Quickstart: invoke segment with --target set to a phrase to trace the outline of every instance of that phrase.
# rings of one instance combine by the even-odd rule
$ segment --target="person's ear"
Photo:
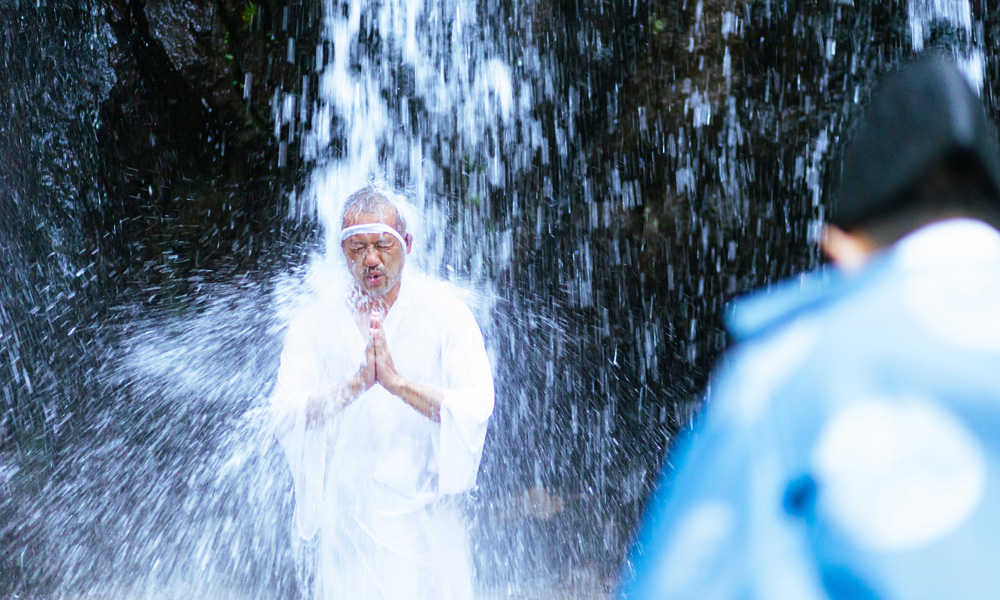
[[[877,249],[873,241],[862,232],[847,232],[833,225],[827,224],[823,226],[820,245],[822,250],[833,262],[837,267],[847,271],[856,271],[862,267]]]
[[[405,245],[407,254],[412,251],[412,244],[413,238],[410,233],[406,233],[404,236]]]

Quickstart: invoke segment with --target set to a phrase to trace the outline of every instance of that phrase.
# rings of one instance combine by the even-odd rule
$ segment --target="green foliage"
[[[243,9],[241,17],[243,28],[245,31],[249,31],[254,21],[257,17],[259,13],[259,5],[252,2],[247,2]]]

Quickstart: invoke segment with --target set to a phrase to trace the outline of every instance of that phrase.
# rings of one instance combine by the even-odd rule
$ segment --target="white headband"
[[[363,224],[350,226],[343,229],[341,235],[341,242],[352,236],[360,234],[389,234],[395,237],[399,242],[405,251],[406,243],[403,236],[397,230],[382,223],[372,223],[370,224]]]

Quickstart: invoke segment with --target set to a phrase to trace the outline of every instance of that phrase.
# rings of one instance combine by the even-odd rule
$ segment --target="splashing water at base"
[[[278,165],[289,164],[297,148],[309,171],[286,220],[291,228],[322,228],[331,257],[320,247],[299,248],[286,274],[265,268],[246,276],[215,275],[215,284],[185,281],[190,291],[176,298],[114,299],[98,324],[57,308],[79,302],[92,275],[88,256],[70,255],[74,231],[40,219],[30,233],[41,238],[45,270],[23,267],[0,294],[0,385],[38,397],[47,428],[76,428],[72,444],[0,454],[0,533],[17,551],[0,558],[0,572],[27,573],[15,590],[26,598],[303,598],[312,590],[314,547],[294,537],[292,480],[264,409],[276,372],[285,327],[311,297],[342,285],[337,221],[343,197],[373,178],[403,189],[417,207],[419,247],[410,266],[457,285],[483,327],[497,376],[498,405],[488,440],[472,529],[481,597],[598,597],[606,591],[669,437],[690,423],[707,367],[725,341],[713,321],[731,295],[816,261],[814,242],[824,217],[823,180],[848,110],[857,104],[882,59],[926,45],[944,28],[979,85],[995,60],[969,2],[910,2],[895,15],[897,40],[877,48],[866,34],[876,9],[840,2],[795,13],[779,2],[745,8],[704,1],[682,8],[626,3],[562,6],[520,3],[494,7],[459,0],[325,4],[311,66],[272,98]],[[58,410],[59,389],[78,363],[91,385],[68,412]],[[75,363],[36,338],[72,345],[90,326],[96,340]],[[24,199],[13,215],[29,214]]]

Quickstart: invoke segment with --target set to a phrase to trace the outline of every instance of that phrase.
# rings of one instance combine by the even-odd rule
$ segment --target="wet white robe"
[[[444,390],[438,425],[377,384],[318,428],[305,428],[305,403],[310,393],[331,388],[355,374],[363,362],[367,336],[358,329],[346,299],[328,298],[304,309],[288,328],[272,404],[279,438],[294,477],[296,503],[296,529],[304,540],[319,536],[319,564],[315,598],[356,600],[463,599],[472,597],[467,535],[453,497],[474,487],[489,419],[494,405],[493,379],[480,330],[469,308],[440,284],[415,274],[404,277],[397,300],[384,318],[383,327],[396,370],[405,378]]]

